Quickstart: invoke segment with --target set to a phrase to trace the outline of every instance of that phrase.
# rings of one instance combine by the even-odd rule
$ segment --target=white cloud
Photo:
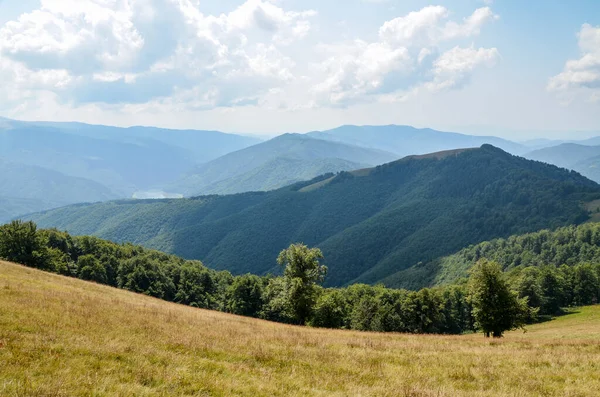
[[[436,91],[461,87],[467,82],[475,69],[481,66],[493,66],[499,55],[497,48],[463,48],[456,46],[444,53],[432,62],[441,45],[478,35],[483,25],[498,17],[487,7],[477,9],[460,23],[448,20],[450,12],[442,6],[430,6],[386,22],[379,28],[379,41],[369,43],[359,40],[349,43],[323,46],[324,52],[331,54],[322,64],[321,69],[326,75],[312,88],[320,105],[346,106],[356,103],[380,100],[387,102],[406,99],[411,93],[416,93],[423,87],[431,91]]]
[[[436,91],[460,87],[466,83],[475,69],[481,66],[485,66],[490,67],[494,66],[500,54],[496,48],[461,48],[457,46],[447,51],[435,60],[433,64],[433,80],[425,84],[425,87],[433,91]]]
[[[579,95],[587,95],[592,101],[596,101],[600,94],[600,26],[594,27],[588,24],[583,24],[578,35],[578,44],[581,55],[580,59],[568,60],[562,72],[549,80],[547,87],[549,91],[559,92],[562,96],[564,102],[568,102]]]
[[[268,0],[248,0],[233,11],[216,16],[202,14],[197,0],[42,0],[39,9],[23,15],[0,28],[0,55],[8,72],[13,71],[12,85],[40,91],[50,91],[64,101],[76,106],[81,103],[145,103],[164,97],[176,97],[186,90],[201,92],[200,97],[216,98],[215,107],[244,103],[246,96],[254,97],[294,78],[291,67],[294,63],[277,48],[291,43],[306,36],[311,28],[309,19],[315,15],[315,11],[288,11]],[[235,81],[244,85],[238,99],[229,84]]]
[[[385,22],[379,31],[379,35],[382,41],[397,45],[418,47],[436,46],[442,42],[460,38],[468,37],[479,34],[481,27],[488,21],[498,17],[487,7],[476,9],[472,15],[466,18],[460,23],[452,21],[443,22],[449,17],[450,13],[445,7],[439,6],[428,6],[418,11],[410,13],[403,17],[399,17],[389,21]]]
[[[322,103],[330,103],[334,105],[344,105],[351,101],[370,101],[369,95],[380,93],[384,90],[390,88],[385,82],[393,73],[397,76],[410,73],[412,60],[406,48],[394,48],[384,43],[373,43],[369,44],[363,41],[356,41],[352,46],[348,46],[345,51],[338,51],[325,61],[322,65],[322,69],[326,74],[325,80],[318,83],[311,90],[320,98]]]
[[[0,87],[0,109],[12,109],[15,114],[25,108],[34,109],[43,101],[45,107],[102,108],[137,113],[158,112],[167,113],[253,105],[268,109],[304,109],[316,107],[344,107],[359,103],[401,100],[420,90],[434,92],[464,87],[477,68],[493,66],[499,56],[495,48],[460,47],[469,44],[485,25],[497,17],[489,7],[479,8],[465,18],[453,20],[450,10],[440,6],[430,6],[388,21],[372,31],[377,39],[329,43],[298,52],[298,43],[312,32],[316,14],[314,10],[287,10],[279,0],[248,0],[228,12],[211,15],[203,13],[200,0],[41,0],[40,7],[0,27],[0,79],[7,83]]]

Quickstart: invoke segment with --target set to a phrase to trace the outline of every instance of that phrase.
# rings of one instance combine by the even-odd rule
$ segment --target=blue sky
[[[600,1],[441,0],[433,3],[414,0],[249,0],[245,1],[147,0],[0,0],[0,80],[0,116],[32,120],[78,121],[122,125],[149,125],[266,134],[331,128],[343,124],[403,124],[480,134],[494,134],[513,139],[583,137],[600,133]]]

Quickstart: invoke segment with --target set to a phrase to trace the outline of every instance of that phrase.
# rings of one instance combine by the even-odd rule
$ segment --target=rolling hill
[[[75,203],[105,201],[119,197],[103,185],[88,179],[68,176],[59,172],[35,166],[29,166],[17,163],[8,162],[0,159],[0,213],[0,222],[6,221],[16,216]]]
[[[497,262],[502,265],[505,271],[510,271],[518,268],[551,266],[556,268],[566,264],[571,267],[579,264],[600,263],[600,223],[594,222],[590,222],[580,225],[563,227],[553,230],[546,230],[487,241],[464,248],[456,253],[421,264],[388,277],[384,282],[400,287],[413,288],[417,286],[435,286],[451,284],[468,277],[468,273],[478,260],[484,258]],[[599,202],[591,202],[594,214],[591,220],[598,221],[598,208]]]
[[[259,274],[278,271],[274,261],[280,250],[297,241],[322,248],[330,273],[325,283],[332,286],[358,282],[375,283],[421,262],[426,263],[457,251],[468,245],[495,238],[584,222],[590,214],[581,204],[600,198],[600,186],[576,173],[510,155],[488,144],[480,148],[452,151],[422,156],[412,156],[374,168],[325,176],[270,192],[260,192],[223,196],[204,196],[191,199],[147,201],[119,201],[89,205],[75,205],[30,216],[41,228],[56,227],[78,234],[92,234],[115,241],[129,241],[189,258],[200,259],[210,267],[229,270],[236,274],[249,272]]]
[[[346,125],[332,130],[311,132],[307,135],[317,138],[347,143],[361,146],[375,148],[393,152],[400,157],[409,155],[422,154],[468,147],[478,147],[484,144],[491,144],[513,154],[522,154],[529,150],[525,146],[503,139],[491,136],[476,136],[450,132],[443,132],[427,128],[420,129],[409,126],[394,125],[382,126],[358,126]]]
[[[591,146],[574,143],[565,143],[558,145],[549,147],[529,152],[524,155],[524,157],[534,160],[556,165],[565,168],[571,168],[582,160],[600,155],[600,146]]]
[[[190,196],[204,194],[229,194],[250,191],[264,191],[282,187],[298,181],[309,180],[324,173],[351,170],[381,164],[396,159],[394,154],[387,152],[313,138],[299,134],[285,134],[262,143],[228,154],[210,162],[198,166],[186,176],[173,184],[168,185],[164,189]]]
[[[124,128],[97,126],[75,123],[42,123],[15,121],[4,119],[0,127],[0,158],[16,163],[41,167],[67,175],[89,179],[104,185],[121,197],[130,197],[134,191],[154,188],[162,184],[173,181],[197,164],[211,160],[223,154],[249,146],[260,141],[254,138],[207,131],[182,131],[140,127]]]
[[[565,168],[572,169],[597,182],[600,182],[600,146],[591,146],[575,143],[566,143],[533,151],[523,155],[527,158],[552,164]],[[590,142],[594,142],[592,139]]]
[[[600,336],[600,306],[585,307],[552,321],[527,327],[527,333],[519,331],[509,333],[501,340],[486,341],[479,335],[446,336],[372,333],[295,327],[174,304],[125,291],[47,273],[0,261],[0,382],[4,395],[72,396],[117,395],[314,396],[328,395],[472,397],[530,395],[592,397],[600,387],[597,364],[600,360],[597,341]]]

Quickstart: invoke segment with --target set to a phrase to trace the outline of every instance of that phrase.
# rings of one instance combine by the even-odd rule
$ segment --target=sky
[[[139,125],[216,130],[264,135],[327,129],[346,124],[371,125],[399,124],[523,140],[537,138],[574,139],[600,134],[600,1],[592,0],[459,0],[430,2],[411,0],[0,0],[0,116],[25,120],[72,121],[122,126]]]

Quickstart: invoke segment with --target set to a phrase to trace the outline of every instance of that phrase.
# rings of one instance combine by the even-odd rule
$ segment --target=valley
[[[581,204],[600,198],[600,186],[576,173],[511,155],[488,144],[477,149],[444,152],[433,155],[409,157],[370,169],[327,175],[272,191],[219,196],[201,196],[184,200],[118,201],[66,207],[27,216],[43,228],[54,227],[79,235],[93,235],[119,242],[127,241],[192,259],[199,259],[212,268],[230,271],[235,274],[251,273],[261,275],[278,272],[274,259],[281,250],[295,241],[322,248],[330,274],[325,281],[327,286],[340,286],[360,282],[372,284],[386,280],[388,286],[401,286],[403,281],[389,277],[396,273],[453,253],[469,245],[495,238],[586,222],[591,214]],[[418,288],[428,285],[416,279],[414,285]]]
[[[0,397],[334,396],[463,397],[593,397],[600,393],[600,2],[439,1],[161,0],[0,0]]]

